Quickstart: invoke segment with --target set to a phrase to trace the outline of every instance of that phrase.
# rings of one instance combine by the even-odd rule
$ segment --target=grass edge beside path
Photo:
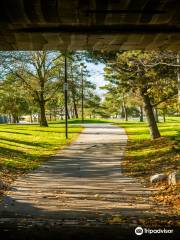
[[[18,176],[28,172],[37,168],[46,161],[50,159],[50,157],[56,154],[56,152],[62,149],[76,140],[76,139],[83,129],[83,127],[78,125],[69,125],[69,137],[66,141],[65,136],[65,130],[64,125],[60,124],[52,124],[50,123],[48,128],[37,125],[23,124],[1,124],[0,127],[0,196],[7,189],[10,183],[15,180]]]
[[[150,139],[148,127],[146,123],[134,122],[136,121],[115,123],[117,125],[124,128],[128,136],[128,144],[126,148],[125,155],[122,163],[123,173],[128,176],[135,177],[139,179],[148,186],[150,186],[150,182],[149,180],[150,176],[159,173],[164,173],[168,174],[175,171],[179,172],[180,150],[180,119],[177,121],[169,121],[165,123],[159,123],[158,126],[160,130],[162,137],[158,139],[154,140]],[[172,207],[172,211],[179,214],[180,212],[180,202],[179,185],[171,187],[164,183],[156,185],[156,186],[159,191],[153,198],[153,199],[166,205]]]

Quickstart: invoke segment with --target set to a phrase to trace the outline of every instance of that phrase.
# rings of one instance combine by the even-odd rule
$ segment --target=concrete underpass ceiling
[[[178,50],[180,45],[180,0],[0,0],[0,50],[40,50],[44,49],[71,50],[105,50],[109,51],[123,49],[123,50],[140,49],[157,49],[155,48]]]

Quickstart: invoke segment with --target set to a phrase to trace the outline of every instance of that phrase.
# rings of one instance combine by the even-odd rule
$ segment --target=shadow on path
[[[119,216],[123,221],[132,223],[135,219],[150,217],[154,215],[157,208],[148,198],[154,190],[147,189],[134,179],[126,177],[121,173],[121,162],[127,141],[127,137],[123,129],[109,124],[87,125],[85,129],[76,142],[65,148],[38,169],[20,178],[12,185],[10,190],[0,206],[0,226],[4,226],[9,222],[13,230],[13,219],[17,219],[21,224],[24,220],[24,227],[29,225],[25,222],[30,221],[30,226],[37,227],[38,219],[42,219],[39,222],[49,226],[59,222],[59,225],[66,223],[70,225],[76,224],[80,226],[84,224],[87,228],[90,225],[96,225],[100,226],[103,224],[107,225],[109,220],[114,216]],[[164,209],[158,208],[160,213]],[[121,228],[113,231],[120,231]],[[122,238],[113,238],[117,240]]]

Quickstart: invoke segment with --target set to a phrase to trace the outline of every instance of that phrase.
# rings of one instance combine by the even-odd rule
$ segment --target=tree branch
[[[162,103],[167,101],[168,100],[169,100],[174,97],[178,95],[176,94],[172,94],[174,95],[170,95],[158,102],[154,104],[151,105],[154,107],[155,107]]]
[[[164,65],[172,67],[180,67],[180,65],[178,64],[167,63],[163,62],[159,62],[152,64],[145,64],[141,61],[139,60],[140,63],[145,67],[154,67],[160,65]]]

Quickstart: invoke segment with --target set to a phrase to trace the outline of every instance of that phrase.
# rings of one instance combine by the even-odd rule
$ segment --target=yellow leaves
[[[174,188],[170,187],[167,187],[162,190],[164,191],[161,191],[154,196],[153,199],[158,202],[162,204],[167,206],[168,208],[168,206],[174,210],[178,212],[180,211],[180,194],[178,192],[178,186]]]

